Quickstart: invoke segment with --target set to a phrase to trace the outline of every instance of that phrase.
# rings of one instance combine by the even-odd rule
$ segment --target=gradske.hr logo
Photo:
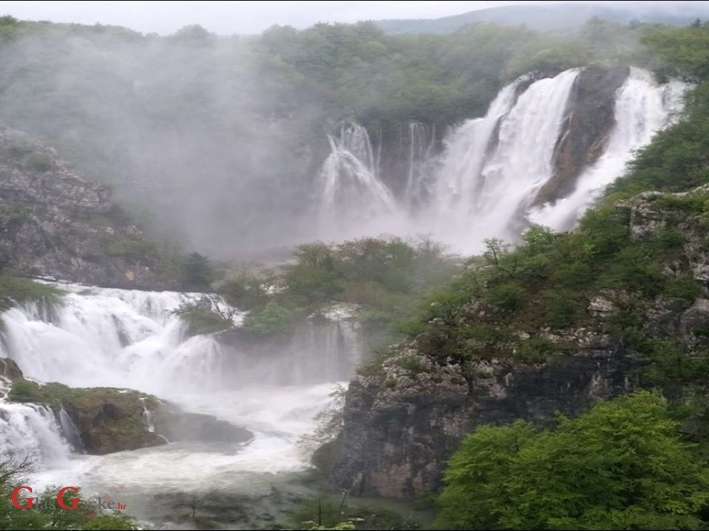
[[[126,504],[120,502],[115,499],[116,495],[127,485],[120,484],[110,488],[105,494],[89,498],[83,498],[75,497],[65,498],[66,492],[71,492],[75,494],[79,494],[79,488],[71,486],[66,486],[60,489],[57,493],[56,498],[47,498],[31,497],[26,495],[33,493],[32,487],[23,485],[15,488],[11,494],[11,502],[14,507],[21,510],[33,509],[54,509],[58,506],[65,510],[74,510],[80,507],[91,509],[91,511],[110,510],[126,510]]]

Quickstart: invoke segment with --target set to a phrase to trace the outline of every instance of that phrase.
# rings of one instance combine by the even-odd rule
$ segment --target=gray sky
[[[557,3],[550,1],[437,1],[293,1],[233,1],[229,2],[211,1],[136,2],[128,1],[0,1],[0,15],[9,14],[19,19],[90,24],[98,23],[124,26],[145,33],[169,34],[186,25],[198,24],[213,32],[224,35],[258,33],[275,24],[304,28],[319,22],[354,22],[359,20],[401,18],[436,18],[486,8],[517,3],[532,4],[546,4]]]

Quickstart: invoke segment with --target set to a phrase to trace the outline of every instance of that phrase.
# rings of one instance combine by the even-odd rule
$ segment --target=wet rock
[[[9,358],[0,358],[0,376],[11,380],[24,379],[23,374],[17,363],[13,360]]]
[[[538,205],[568,196],[575,190],[577,180],[582,170],[597,160],[604,151],[615,123],[615,92],[623,85],[631,70],[626,66],[610,68],[598,66],[591,66],[584,69],[577,78],[571,93],[559,143],[555,150],[555,171],[553,177],[540,189],[533,203]]]

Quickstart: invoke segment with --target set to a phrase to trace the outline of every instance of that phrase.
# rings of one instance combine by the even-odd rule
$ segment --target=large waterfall
[[[557,150],[567,132],[570,98],[581,69],[567,70],[554,77],[532,81],[525,76],[503,88],[491,104],[485,116],[465,121],[445,137],[443,153],[434,154],[428,149],[429,163],[414,162],[414,154],[424,151],[414,138],[415,124],[411,124],[410,162],[403,193],[397,195],[385,185],[387,178],[378,168],[376,154],[382,145],[373,147],[365,129],[355,124],[343,129],[339,137],[331,139],[332,152],[323,169],[324,182],[321,206],[332,215],[319,235],[326,238],[340,239],[358,235],[376,236],[385,232],[405,236],[429,234],[459,252],[473,253],[481,250],[484,239],[493,237],[514,241],[530,222],[541,223],[558,230],[569,230],[605,186],[623,174],[633,151],[647,144],[655,133],[673,122],[682,106],[682,96],[688,85],[677,81],[658,86],[648,71],[630,67],[628,77],[615,94],[614,124],[603,152],[593,164],[583,169],[572,192],[554,203],[534,204],[540,189],[554,178]]]
[[[545,205],[531,213],[530,217],[534,222],[551,227],[556,230],[569,230],[607,185],[623,174],[626,165],[631,158],[635,150],[649,143],[655,133],[676,120],[682,107],[682,97],[687,87],[684,83],[674,80],[662,86],[657,86],[648,72],[637,68],[631,68],[630,77],[617,93],[615,111],[616,126],[611,135],[606,151],[597,162],[585,170],[579,178],[577,188],[572,194],[553,205]]]
[[[0,454],[11,452],[29,459],[37,468],[32,485],[57,484],[101,485],[123,483],[158,489],[162,492],[228,486],[231,490],[269,489],[265,475],[307,468],[307,457],[297,445],[298,438],[314,429],[314,416],[328,406],[334,382],[347,380],[360,356],[357,329],[342,312],[326,315],[325,323],[301,328],[292,342],[279,351],[245,350],[209,335],[187,336],[184,324],[172,312],[185,302],[203,302],[204,294],[106,289],[69,284],[58,284],[65,293],[62,304],[53,308],[19,306],[2,313],[2,356],[16,360],[26,377],[42,381],[54,381],[77,387],[115,386],[142,390],[173,401],[189,411],[211,414],[251,430],[256,438],[246,446],[225,444],[196,446],[185,443],[101,456],[83,455],[69,416],[38,405],[8,403],[4,398],[9,385],[0,377]],[[243,313],[235,313],[235,325],[242,321]],[[215,300],[226,311],[225,302]]]

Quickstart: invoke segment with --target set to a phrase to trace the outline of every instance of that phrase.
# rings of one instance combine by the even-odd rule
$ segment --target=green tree
[[[441,526],[472,529],[698,529],[703,525],[699,515],[709,505],[709,474],[703,463],[697,461],[678,432],[679,424],[670,418],[667,402],[659,394],[642,391],[610,401],[599,403],[589,412],[573,420],[560,416],[557,428],[535,432],[529,423],[520,421],[505,427],[482,426],[465,439],[460,449],[451,459],[445,474],[446,487],[440,498],[441,510],[437,524]]]
[[[197,252],[193,252],[184,259],[181,265],[181,273],[183,284],[187,287],[193,289],[203,289],[208,288],[213,278],[213,269],[208,259]]]

